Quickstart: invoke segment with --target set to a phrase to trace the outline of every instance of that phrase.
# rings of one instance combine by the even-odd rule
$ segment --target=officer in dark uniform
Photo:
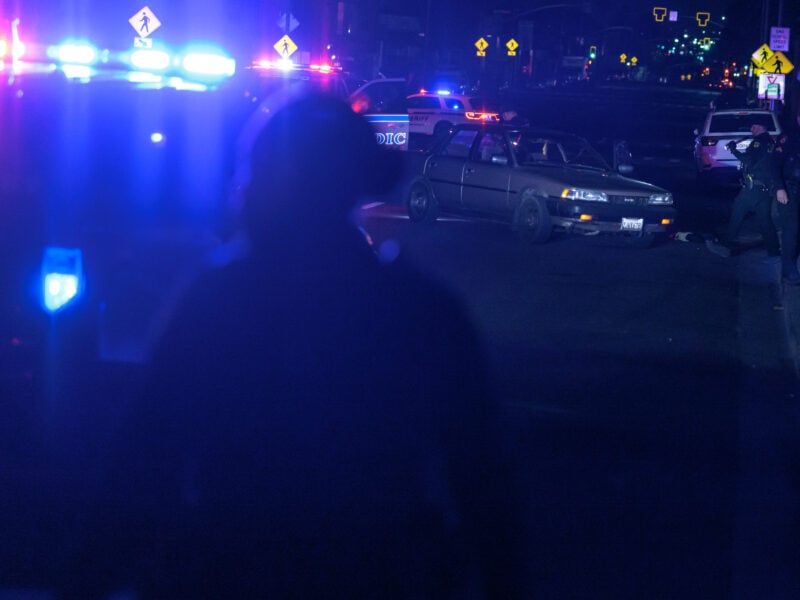
[[[782,279],[784,283],[795,285],[800,284],[800,273],[797,267],[798,243],[798,229],[800,198],[800,114],[796,119],[796,124],[788,128],[779,138],[775,148],[775,156],[779,165],[784,184],[785,191],[779,190],[777,194],[781,233],[782,268]]]
[[[742,188],[734,200],[730,220],[725,235],[718,243],[709,241],[707,245],[712,252],[729,257],[735,246],[735,240],[746,216],[751,212],[755,214],[768,256],[777,259],[780,255],[780,248],[777,233],[771,219],[771,209],[772,201],[783,186],[773,153],[774,144],[765,127],[755,123],[751,128],[752,140],[744,153],[736,149],[737,141],[732,141],[726,146],[741,163],[743,173]]]

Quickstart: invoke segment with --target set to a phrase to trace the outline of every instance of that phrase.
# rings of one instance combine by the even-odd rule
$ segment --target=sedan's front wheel
[[[407,200],[407,209],[409,218],[412,222],[425,223],[433,223],[436,219],[438,215],[438,203],[428,187],[428,186],[421,182],[416,182],[411,187]]]
[[[552,229],[552,225],[545,198],[533,195],[525,194],[516,212],[514,225],[523,241],[530,243],[543,243],[549,239]]]

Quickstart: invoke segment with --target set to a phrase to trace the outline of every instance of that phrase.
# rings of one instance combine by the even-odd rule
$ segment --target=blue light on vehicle
[[[78,248],[47,247],[45,251],[42,263],[42,272],[43,294],[42,301],[44,309],[52,313],[59,311],[79,297],[82,291],[83,285],[82,252]]]
[[[156,145],[160,145],[164,142],[165,138],[165,136],[160,132],[153,132],[150,137],[151,142]]]
[[[130,63],[134,68],[146,71],[165,71],[170,65],[171,61],[171,57],[169,53],[163,50],[155,49],[139,49],[132,52],[129,59]]]
[[[435,92],[439,95],[449,95],[452,93],[448,90],[442,89],[440,89]]]
[[[235,60],[217,51],[190,51],[185,54],[182,61],[182,66],[185,71],[192,74],[197,75],[217,77],[231,77],[235,72]]]
[[[58,62],[79,65],[91,65],[97,62],[99,54],[97,48],[88,43],[70,42],[57,46],[55,50],[55,57]]]

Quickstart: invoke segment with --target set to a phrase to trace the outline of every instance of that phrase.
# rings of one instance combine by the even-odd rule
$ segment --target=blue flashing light
[[[207,50],[203,51],[190,51],[185,54],[182,61],[182,67],[188,73],[196,75],[218,77],[231,77],[235,72],[235,60],[216,50]]]
[[[163,143],[165,139],[165,136],[160,132],[153,132],[150,137],[151,142],[156,145],[159,145]]]
[[[442,89],[440,89],[435,92],[439,95],[449,95],[452,93],[448,90]]]
[[[129,59],[130,63],[134,68],[146,71],[163,71],[170,67],[172,59],[169,53],[163,50],[157,49],[139,49],[132,52]]]
[[[55,52],[55,57],[59,62],[78,65],[92,65],[98,61],[99,54],[97,48],[88,43],[74,42],[67,42],[56,47]]]
[[[48,247],[45,251],[42,263],[42,272],[43,294],[42,301],[44,309],[51,313],[59,311],[79,297],[83,288],[82,253],[80,249],[74,248]]]

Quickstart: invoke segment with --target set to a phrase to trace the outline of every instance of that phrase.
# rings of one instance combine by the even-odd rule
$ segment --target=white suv
[[[701,183],[736,183],[739,177],[739,162],[725,146],[731,141],[738,141],[737,148],[741,151],[746,149],[751,140],[750,127],[754,124],[762,124],[774,139],[782,132],[776,114],[768,110],[721,110],[708,113],[701,130],[695,130],[694,155],[698,178]]]
[[[445,93],[422,92],[408,96],[406,100],[407,111],[409,116],[409,133],[431,135],[439,137],[445,134],[456,124],[475,122],[500,122],[499,111],[489,103],[486,99],[475,97]]]

